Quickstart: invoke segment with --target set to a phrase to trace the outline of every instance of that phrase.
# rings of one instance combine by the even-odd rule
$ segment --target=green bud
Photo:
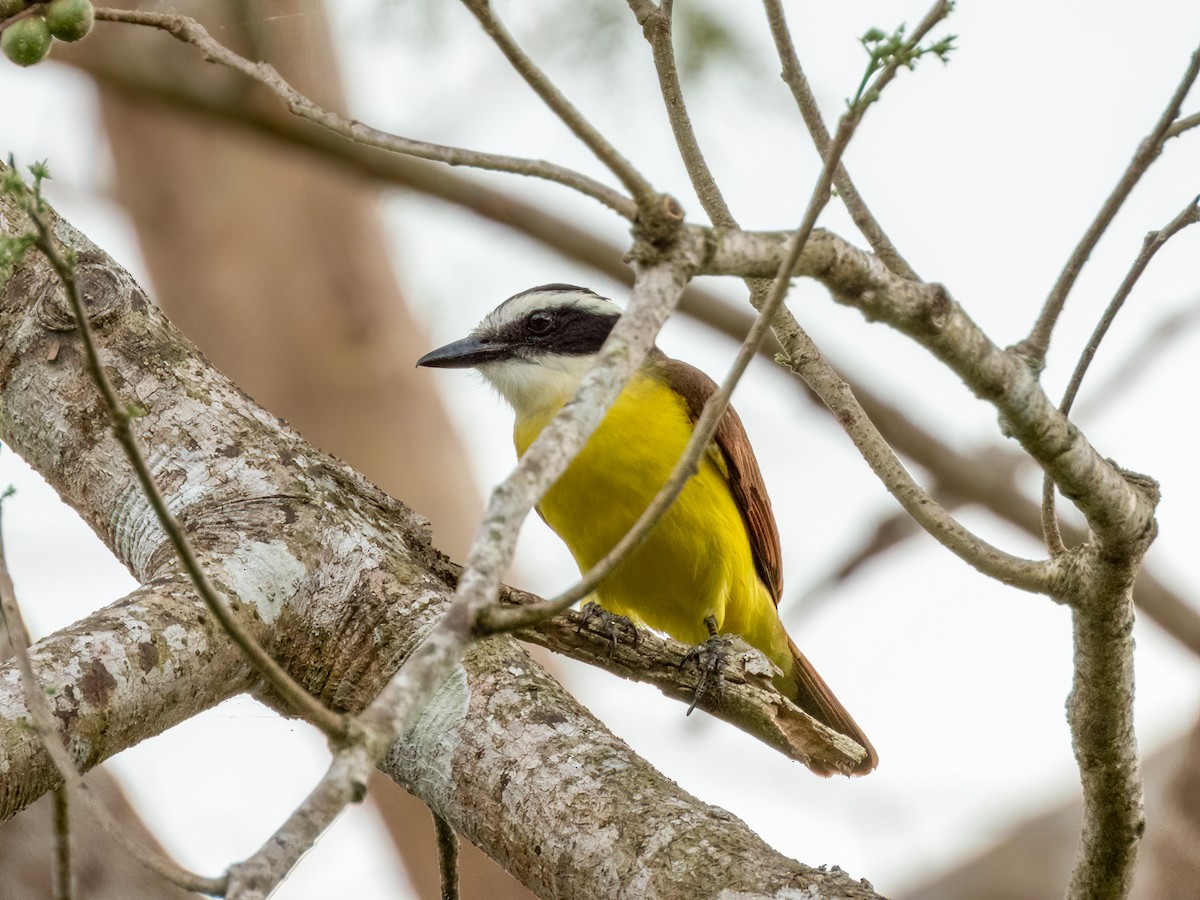
[[[51,34],[57,39],[67,42],[79,41],[91,31],[94,24],[94,8],[90,0],[52,0],[46,5],[45,18]]]
[[[39,16],[32,16],[11,23],[0,36],[0,49],[9,60],[21,66],[31,66],[43,60],[49,54],[51,43],[51,35],[45,20]]]
[[[25,8],[25,0],[0,0],[0,20],[7,19],[21,11]]]

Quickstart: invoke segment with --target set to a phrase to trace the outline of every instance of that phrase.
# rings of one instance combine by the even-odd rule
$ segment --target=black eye
[[[532,313],[527,319],[525,325],[527,332],[534,335],[544,335],[548,333],[553,329],[555,324],[553,315],[545,311]]]

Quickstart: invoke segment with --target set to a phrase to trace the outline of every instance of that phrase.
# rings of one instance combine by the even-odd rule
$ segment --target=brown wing
[[[782,559],[779,535],[761,473],[745,430],[735,410],[730,405],[722,418],[715,435],[715,443],[724,461],[731,490],[746,527],[758,575],[778,606],[783,587]],[[706,374],[683,362],[672,359],[655,349],[651,363],[663,376],[667,383],[685,399],[693,422],[698,419],[707,400],[715,391],[717,386]]]

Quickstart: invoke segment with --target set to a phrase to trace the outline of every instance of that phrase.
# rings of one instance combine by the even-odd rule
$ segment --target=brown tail
[[[812,665],[789,637],[788,644],[793,658],[792,675],[797,689],[793,700],[799,707],[821,723],[861,745],[866,751],[866,758],[852,774],[865,775],[878,766],[878,755],[869,740]]]

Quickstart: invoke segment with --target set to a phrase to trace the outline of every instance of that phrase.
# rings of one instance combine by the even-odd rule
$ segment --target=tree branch
[[[223,65],[246,76],[267,88],[285,102],[292,113],[363,145],[455,166],[462,165],[482,169],[541,178],[573,189],[600,202],[625,218],[633,220],[637,209],[630,200],[595,180],[566,168],[546,162],[479,152],[410,139],[384,132],[345,118],[321,107],[296,90],[269,64],[251,62],[220,44],[196,21],[188,17],[131,10],[98,8],[95,12],[96,21],[110,21],[156,28],[200,50],[207,61]]]
[[[1133,716],[1133,617],[1130,596],[1136,571],[1125,559],[1111,560],[1094,551],[1077,571],[1083,583],[1076,590],[1083,601],[1073,612],[1074,668],[1072,691],[1066,703],[1073,747],[1080,772],[1085,820],[1067,897],[1071,900],[1117,900],[1128,895],[1139,843],[1145,824],[1142,803],[1142,784]]]
[[[184,869],[160,852],[139,842],[114,820],[92,794],[81,776],[76,761],[59,736],[59,726],[46,695],[46,686],[37,676],[29,651],[30,640],[17,600],[0,539],[0,618],[8,635],[19,677],[20,687],[35,738],[41,749],[51,760],[63,784],[55,788],[55,823],[57,833],[54,875],[55,898],[69,898],[72,891],[66,818],[67,789],[86,804],[93,818],[141,864],[170,882],[187,890],[208,893],[222,893],[224,880],[207,878]],[[13,773],[6,767],[6,775],[12,777]]]
[[[768,22],[782,66],[781,77],[791,90],[801,115],[818,152],[823,160],[827,157],[832,140],[823,120],[818,104],[801,66],[780,0],[764,0]],[[853,221],[878,257],[894,272],[901,277],[915,280],[919,277],[891,241],[869,209],[843,164],[839,163],[835,173],[834,184]]]
[[[1034,369],[1040,371],[1044,363],[1053,329],[1075,282],[1096,245],[1137,183],[1161,153],[1165,142],[1183,130],[1171,133],[1182,103],[1200,72],[1200,47],[1193,52],[1188,65],[1166,107],[1148,136],[1140,143],[1130,163],[1069,258],[1046,300],[1031,333],[1016,347]]]
[[[440,896],[441,900],[459,900],[458,877],[458,862],[459,848],[457,835],[450,824],[435,812],[432,816],[436,833],[439,863]]]
[[[1127,298],[1154,256],[1168,240],[1184,228],[1200,220],[1200,196],[1192,201],[1162,229],[1150,232],[1144,240],[1142,249],[1091,335],[1074,369],[1059,406],[1063,416],[1069,415],[1083,379],[1097,350]],[[1052,553],[1065,551],[1054,508],[1054,495],[1053,484],[1047,474],[1043,484],[1043,530]]]
[[[643,30],[643,34],[650,45],[667,116],[683,163],[702,206],[713,225],[720,227],[736,227],[736,223],[704,158],[690,121],[679,80],[672,43],[672,0],[662,0],[661,5],[633,0],[629,0],[629,4]]]
[[[658,194],[647,180],[566,98],[561,92],[524,52],[494,14],[490,0],[463,0],[464,4],[517,72],[543,101],[546,105],[599,160],[618,178],[633,197],[639,209],[643,211],[651,210],[657,205]]]
[[[1100,539],[1110,548],[1142,548],[1153,527],[1153,502],[1141,486],[1130,483],[1128,474],[1100,456],[1048,398],[1020,355],[999,349],[940,285],[915,283],[897,277],[877,259],[831,233],[818,229],[808,244],[794,274],[815,279],[828,289],[836,302],[858,309],[868,320],[880,320],[917,341],[958,375],[971,391],[997,408],[1004,433],[1018,440],[1024,449],[1053,477],[1060,490],[1079,507]],[[785,253],[786,233],[718,232],[696,230],[696,239],[704,242],[709,250],[701,273],[759,277]]]

